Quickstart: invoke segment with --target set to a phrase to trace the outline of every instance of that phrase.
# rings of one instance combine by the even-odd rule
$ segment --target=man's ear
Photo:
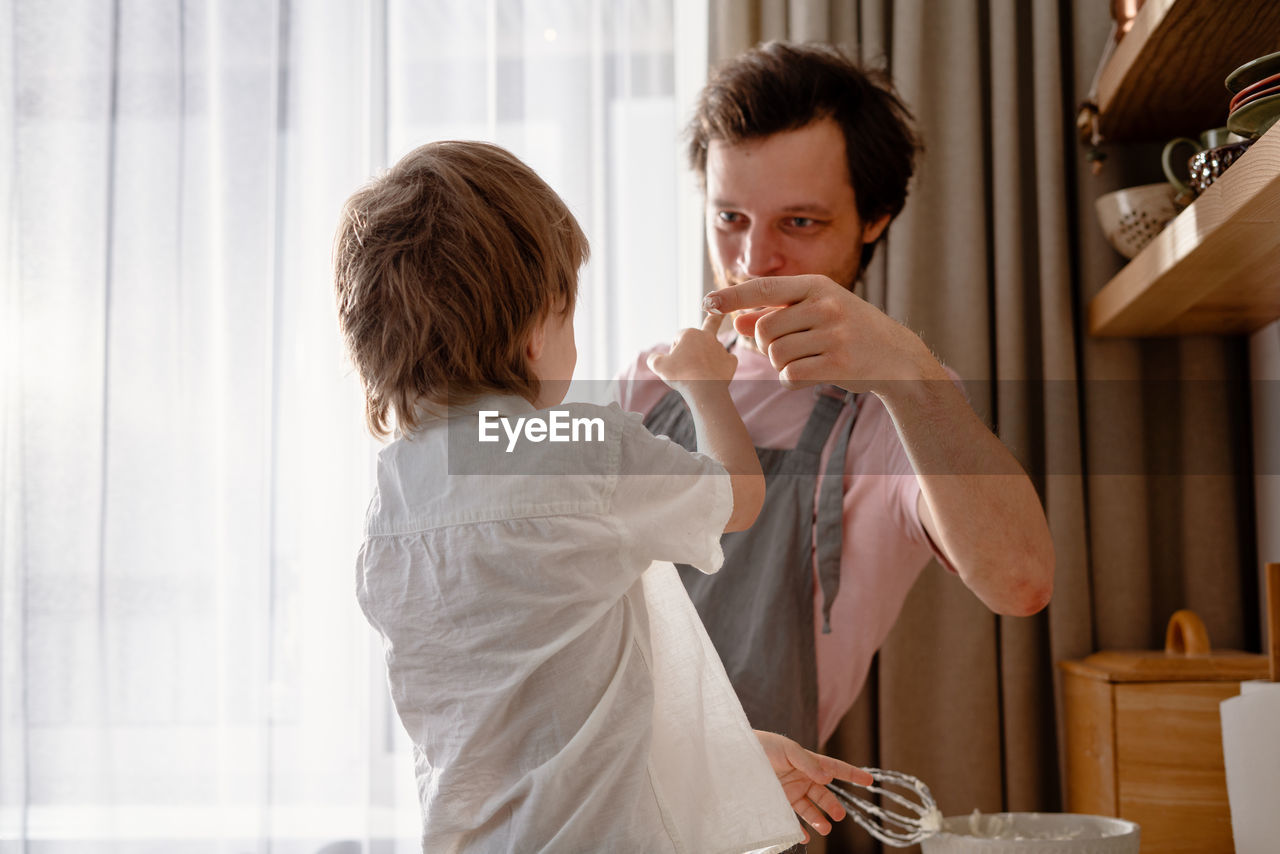
[[[547,321],[545,319],[535,324],[530,333],[525,346],[525,356],[528,362],[533,363],[539,360],[543,352],[545,346],[546,330]]]
[[[882,234],[887,227],[891,218],[887,212],[877,218],[864,224],[864,228],[862,237],[864,244],[870,244],[875,242]]]

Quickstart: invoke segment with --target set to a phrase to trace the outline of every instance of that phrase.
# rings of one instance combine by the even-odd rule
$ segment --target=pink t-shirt
[[[844,519],[839,590],[830,610],[830,634],[822,631],[822,595],[814,566],[814,603],[819,715],[819,745],[828,739],[862,690],[873,655],[888,635],[915,580],[932,555],[940,556],[922,527],[916,506],[920,487],[887,410],[876,396],[865,394],[850,438],[844,466]],[[740,361],[729,391],[756,447],[794,448],[815,403],[815,389],[785,389],[767,357],[745,346],[735,346],[734,353]],[[618,375],[618,401],[624,409],[646,415],[670,389],[646,365],[648,353],[667,351],[666,345],[647,350]],[[819,471],[824,471],[836,435],[847,429],[853,409],[845,409],[825,446]]]

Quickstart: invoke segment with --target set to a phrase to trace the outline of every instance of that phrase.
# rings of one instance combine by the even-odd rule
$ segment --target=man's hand
[[[916,334],[823,274],[757,278],[707,294],[702,305],[710,314],[738,312],[733,321],[739,334],[752,336],[759,350],[767,355],[786,387],[799,388],[827,382],[857,392],[876,389],[894,381],[921,379],[934,360]]]
[[[916,334],[823,275],[757,278],[707,294],[702,305],[710,313],[734,313],[737,332],[753,336],[789,388],[828,382],[854,392],[871,391],[885,404],[922,488],[917,504],[922,526],[966,584],[993,612],[1021,616],[1034,614],[1046,605],[1052,593],[1055,558],[1054,548],[1039,497],[1019,463],[974,412],[949,375]]]
[[[839,779],[863,786],[871,785],[874,781],[870,774],[846,762],[806,750],[794,741],[776,733],[756,730],[756,734],[791,806],[800,818],[824,836],[831,831],[831,820],[839,821],[845,817],[846,811],[834,794],[825,785],[834,779]],[[806,843],[810,837],[802,825]]]

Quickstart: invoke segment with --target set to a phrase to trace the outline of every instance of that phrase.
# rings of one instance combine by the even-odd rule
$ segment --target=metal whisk
[[[941,829],[942,816],[928,787],[916,777],[895,771],[867,768],[877,785],[859,787],[857,794],[833,782],[826,785],[838,798],[855,821],[875,838],[891,846],[902,847],[918,843]],[[882,796],[883,807],[866,798],[868,794]]]

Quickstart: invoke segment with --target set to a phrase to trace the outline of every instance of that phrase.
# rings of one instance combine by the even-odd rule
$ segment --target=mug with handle
[[[1186,144],[1193,148],[1191,157],[1203,151],[1223,145],[1230,141],[1231,133],[1227,127],[1218,127],[1201,132],[1198,141],[1187,137],[1179,137],[1171,140],[1164,146],[1161,157],[1162,167],[1167,180],[1174,186],[1180,197],[1189,197],[1194,194],[1192,188],[1174,170],[1171,160],[1173,154],[1179,145]]]

